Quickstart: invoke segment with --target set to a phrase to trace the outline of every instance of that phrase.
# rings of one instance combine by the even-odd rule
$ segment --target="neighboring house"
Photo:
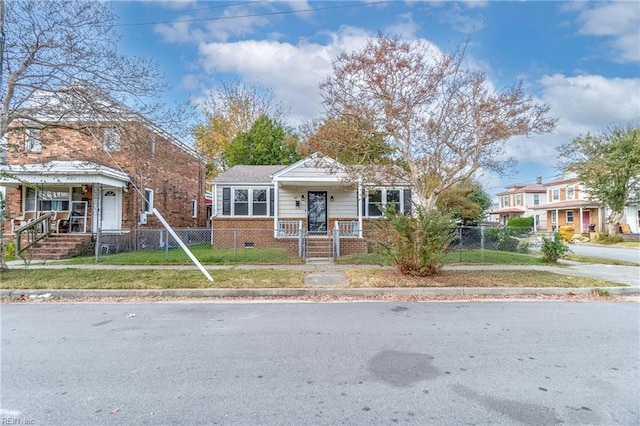
[[[340,254],[368,251],[366,236],[376,228],[373,222],[381,218],[384,207],[388,204],[394,205],[397,210],[410,213],[412,205],[412,193],[407,183],[395,184],[365,185],[362,179],[353,178],[339,162],[330,158],[314,155],[289,166],[235,166],[219,175],[211,183],[213,190],[213,245],[217,248],[235,246],[248,247],[283,247],[293,252],[300,250],[299,241],[302,237],[313,238],[313,242],[328,241],[339,231]],[[316,257],[331,257],[334,253],[331,249]],[[230,230],[236,230],[232,237]]]
[[[562,176],[546,184],[548,202],[534,207],[534,210],[547,220],[546,231],[555,231],[564,225],[572,225],[576,233],[587,233],[591,231],[604,231],[604,209],[601,203],[589,200],[589,196],[584,184],[575,177],[566,177]]]
[[[45,211],[70,212],[70,218],[64,229],[70,233],[95,233],[99,230],[128,230],[139,227],[161,227],[153,212],[154,206],[173,227],[205,227],[207,222],[205,203],[205,166],[196,152],[157,127],[137,116],[129,122],[118,123],[118,127],[98,122],[79,128],[54,128],[43,123],[42,129],[25,128],[16,123],[7,135],[8,148],[0,158],[0,186],[6,187],[7,215],[11,218],[24,217],[25,212],[36,216]],[[17,221],[10,220],[5,226],[5,232],[11,232],[11,224]]]
[[[506,191],[497,194],[498,200],[497,208],[492,209],[489,213],[491,217],[497,217],[497,221],[502,225],[506,225],[509,219],[513,217],[534,217],[535,229],[546,229],[546,217],[539,214],[535,209],[538,206],[547,203],[547,191],[539,176],[535,184],[513,184],[506,187]]]

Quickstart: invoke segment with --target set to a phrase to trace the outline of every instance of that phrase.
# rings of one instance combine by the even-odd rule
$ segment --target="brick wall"
[[[107,152],[102,147],[103,130],[97,127],[88,132],[71,129],[43,130],[41,134],[42,146],[41,152],[24,152],[24,131],[20,129],[12,131],[8,136],[10,148],[6,159],[9,165],[40,163],[56,160],[67,161],[79,160],[92,162],[124,172],[129,175],[133,183],[141,190],[140,194],[130,182],[127,192],[123,193],[123,228],[131,228],[137,226],[139,215],[144,205],[144,189],[148,188],[154,190],[154,205],[172,226],[181,227],[206,227],[206,209],[204,195],[205,169],[201,161],[169,140],[136,123],[119,127],[120,135],[120,150]],[[8,188],[7,195],[8,214],[13,217],[19,214],[22,202],[21,198],[22,188],[14,189]],[[150,215],[146,226],[152,228],[161,226],[158,219]],[[197,201],[197,218],[192,218],[192,199]]]

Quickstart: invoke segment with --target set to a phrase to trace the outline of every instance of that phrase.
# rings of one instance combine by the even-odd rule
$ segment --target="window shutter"
[[[270,188],[269,193],[270,203],[269,216],[273,217],[274,215],[274,207],[275,199],[274,201],[275,193],[274,188]]]
[[[412,210],[412,206],[411,189],[404,189],[403,192],[404,210],[404,214],[408,215],[411,214]]]
[[[223,187],[223,199],[222,214],[225,215],[231,215],[231,188],[227,187]]]

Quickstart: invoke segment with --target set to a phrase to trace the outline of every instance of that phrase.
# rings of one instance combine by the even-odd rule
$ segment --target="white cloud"
[[[387,27],[386,32],[393,35],[397,35],[401,37],[406,39],[410,39],[415,38],[418,31],[419,27],[413,20],[413,15],[409,12],[398,16],[398,22],[393,25]]]
[[[363,30],[344,26],[338,33],[329,33],[329,42],[325,45],[301,41],[297,45],[271,40],[247,40],[229,43],[203,43],[199,48],[205,70],[210,74],[231,73],[239,75],[243,81],[259,84],[272,89],[276,98],[291,108],[291,120],[294,125],[305,119],[319,117],[322,107],[318,84],[331,72],[331,60],[344,50],[360,49],[371,35]]]
[[[620,1],[608,3],[598,4],[591,8],[581,10],[578,16],[578,22],[581,26],[578,34],[591,36],[608,37],[616,61],[628,63],[640,61],[640,37],[639,33],[640,23],[640,6],[635,1],[629,2]]]
[[[594,133],[606,129],[609,124],[629,122],[640,117],[640,79],[607,78],[597,75],[568,77],[561,74],[543,76],[539,83],[542,87],[542,101],[551,104],[550,115],[559,118],[558,124],[553,134],[536,136],[530,138],[520,137],[511,139],[506,146],[507,155],[513,156],[521,161],[530,161],[555,166],[557,159],[557,147],[570,141],[576,137],[590,132]]]

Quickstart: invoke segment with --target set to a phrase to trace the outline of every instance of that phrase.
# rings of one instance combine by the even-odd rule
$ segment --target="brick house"
[[[546,217],[540,215],[535,209],[536,206],[547,203],[547,189],[542,183],[541,178],[538,177],[535,184],[520,184],[518,183],[507,186],[505,191],[497,194],[498,200],[497,208],[489,212],[489,215],[498,216],[498,222],[502,225],[506,225],[509,219],[513,217],[534,217],[535,229],[546,229]]]
[[[205,227],[207,222],[205,203],[205,172],[204,163],[195,151],[148,121],[137,117],[129,122],[113,125],[103,122],[94,122],[75,128],[67,123],[66,128],[42,125],[42,128],[25,128],[15,124],[8,133],[0,158],[0,186],[6,187],[6,210],[5,233],[11,233],[17,219],[28,213],[37,215],[47,211],[69,211],[70,216],[66,232],[90,234],[102,230],[128,230],[140,227],[156,228],[162,226],[152,212],[154,207],[175,227]]]
[[[601,203],[589,200],[588,194],[585,185],[578,178],[562,176],[546,184],[548,202],[534,207],[535,211],[546,218],[547,224],[545,230],[550,232],[558,230],[561,225],[572,225],[576,233],[588,233],[592,231],[604,231],[604,209]]]
[[[213,188],[212,213],[213,248],[238,247],[282,247],[292,252],[300,252],[300,236],[305,235],[305,248],[315,253],[307,253],[305,257],[333,257],[338,243],[340,254],[365,252],[369,249],[368,236],[376,229],[374,222],[382,218],[382,211],[387,204],[392,204],[400,211],[410,213],[412,205],[412,192],[408,183],[367,185],[363,183],[363,179],[353,179],[339,162],[328,157],[320,157],[315,155],[288,166],[235,166],[222,173],[210,182]]]

